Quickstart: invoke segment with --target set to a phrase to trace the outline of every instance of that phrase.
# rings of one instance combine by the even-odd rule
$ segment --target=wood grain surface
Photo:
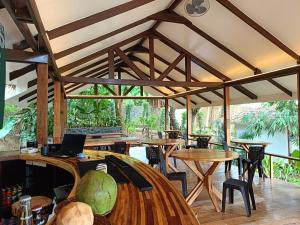
[[[224,151],[209,149],[202,149],[198,148],[196,149],[175,151],[175,152],[171,154],[171,156],[180,159],[190,161],[209,162],[220,162],[232,160],[238,158],[239,156],[240,155],[235,152],[231,151]]]
[[[135,167],[153,186],[153,190],[146,192],[140,192],[131,182],[128,184],[118,185],[118,195],[116,204],[112,212],[108,216],[109,219],[112,225],[150,225],[154,224],[165,225],[197,225],[199,224],[192,211],[179,191],[160,173],[149,166],[137,160],[125,155],[115,154],[117,157],[121,158]],[[70,172],[74,177],[75,183],[69,197],[71,197],[75,195],[77,185],[80,180],[76,165],[77,159],[71,158],[67,159],[63,159],[48,157],[44,157],[39,154],[35,154],[31,155],[27,154],[21,154],[19,159],[42,162],[60,167]],[[84,153],[90,157],[90,160],[102,159],[109,154],[113,154],[109,152],[85,150]]]

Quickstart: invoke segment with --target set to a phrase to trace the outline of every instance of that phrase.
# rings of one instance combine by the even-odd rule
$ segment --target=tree
[[[242,136],[246,138],[252,139],[261,135],[263,131],[267,132],[269,136],[274,136],[278,132],[287,133],[288,139],[288,145],[291,142],[299,146],[298,139],[298,120],[297,111],[298,109],[297,102],[293,100],[287,101],[280,101],[264,103],[262,108],[259,112],[255,113],[249,113],[242,117],[241,123],[247,125],[246,130]]]

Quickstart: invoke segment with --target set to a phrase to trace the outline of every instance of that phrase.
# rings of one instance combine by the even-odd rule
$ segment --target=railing
[[[276,158],[280,158],[289,160],[289,162],[292,161],[298,161],[299,163],[300,159],[300,158],[293,157],[287,156],[271,153],[264,152],[266,153],[264,154],[269,156],[269,177],[272,178],[273,176],[273,160],[274,156]],[[243,148],[235,146],[228,146],[229,148],[236,149],[244,150]],[[210,145],[223,146],[222,144],[210,142]]]

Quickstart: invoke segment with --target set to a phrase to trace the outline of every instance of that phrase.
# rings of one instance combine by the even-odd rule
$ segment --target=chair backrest
[[[159,148],[156,148],[156,152],[157,152],[159,159],[159,163],[160,171],[165,177],[167,174],[166,162],[164,158],[163,153]]]
[[[248,171],[248,186],[252,186],[254,176],[255,172],[258,162],[257,160],[255,161],[252,163],[251,162],[251,167]]]
[[[179,133],[175,131],[173,132],[169,132],[168,134],[168,138],[171,139],[178,139],[179,135]]]
[[[265,150],[266,149],[262,146],[250,146],[249,148],[248,159],[253,162],[256,161],[258,161],[259,164],[264,158]]]
[[[197,141],[197,148],[208,148],[209,141],[208,138],[204,138],[198,137],[196,141]]]
[[[160,131],[158,131],[158,135],[159,139],[162,139],[163,137],[162,132]]]
[[[228,151],[229,149],[229,147],[226,141],[224,141],[223,144],[223,149],[224,151]]]
[[[146,157],[148,160],[150,165],[159,164],[160,161],[159,156],[156,149],[159,147],[155,147],[151,146],[150,147],[146,147]]]
[[[123,154],[125,154],[126,148],[126,142],[115,142],[115,144],[111,146],[113,147],[111,148],[113,152]]]

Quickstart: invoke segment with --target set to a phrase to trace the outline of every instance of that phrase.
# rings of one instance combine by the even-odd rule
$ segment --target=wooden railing
[[[298,161],[299,163],[300,159],[300,158],[293,157],[287,156],[271,153],[264,152],[266,153],[264,154],[269,156],[269,177],[272,178],[273,176],[273,158],[280,158],[289,160],[289,164],[292,161]],[[243,148],[236,146],[228,146],[229,148],[236,149],[244,150]],[[209,143],[210,145],[223,146],[222,144],[216,143],[210,142],[212,143]]]
[[[291,157],[277,154],[271,153],[267,153],[267,152],[264,154],[269,156],[269,177],[272,178],[273,176],[273,157],[285,159],[289,160],[289,164],[291,160],[292,161],[300,161],[300,158]]]

